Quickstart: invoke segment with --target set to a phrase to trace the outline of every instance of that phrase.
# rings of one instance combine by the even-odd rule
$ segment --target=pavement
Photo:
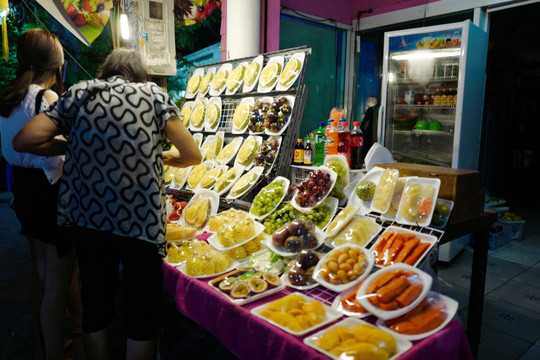
[[[26,238],[19,234],[20,226],[13,210],[8,204],[13,195],[9,192],[0,192],[0,354],[2,360],[33,360],[34,344],[34,338],[33,329],[26,301],[30,270],[30,251]],[[159,339],[159,352],[158,356],[159,360],[178,359],[196,360],[207,359],[233,360],[237,358],[225,348],[214,335],[208,332],[178,312],[175,306],[174,299],[164,291],[163,298],[163,305],[162,326]],[[120,305],[122,291],[117,291],[117,312],[115,318],[115,322],[108,332],[109,346],[109,354],[111,359],[125,359],[125,343]],[[81,360],[86,360],[80,335],[74,335],[66,331],[66,339],[73,339],[73,344],[65,353],[66,359]],[[70,327],[66,319],[66,329]]]

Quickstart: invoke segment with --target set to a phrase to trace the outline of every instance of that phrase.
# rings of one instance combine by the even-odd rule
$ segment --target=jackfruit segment
[[[233,180],[237,177],[238,170],[234,168],[231,168],[224,173],[218,178],[214,188],[215,191],[220,192],[229,186]]]
[[[219,176],[223,173],[223,169],[219,167],[214,169],[213,169],[206,172],[203,177],[200,183],[201,188],[209,189],[215,184]]]
[[[191,173],[188,178],[187,182],[190,188],[194,189],[200,182],[207,171],[207,165],[203,164],[199,164],[194,167]]]
[[[213,129],[219,124],[219,121],[221,116],[221,112],[219,107],[217,103],[212,103],[210,104],[209,104],[206,110],[206,117],[208,121],[209,126]]]
[[[226,84],[227,78],[229,74],[229,71],[225,69],[221,69],[215,76],[212,84],[212,88],[216,91],[221,91]]]
[[[204,77],[201,82],[199,92],[203,94],[206,94],[208,91],[210,87],[210,83],[211,83],[214,77],[214,73],[212,72],[208,72]]]
[[[192,109],[192,106],[190,105],[186,105],[182,108],[181,113],[183,123],[186,127],[189,126],[189,122]]]
[[[243,193],[249,189],[253,184],[257,178],[258,176],[257,174],[253,172],[249,172],[241,177],[233,186],[230,191],[231,196],[237,196]]]
[[[185,180],[189,173],[190,168],[189,167],[187,168],[181,168],[175,173],[174,178],[175,182],[178,184],[182,184],[186,181]]]
[[[191,113],[189,122],[195,127],[199,128],[200,127],[204,124],[205,113],[206,109],[206,105],[205,103],[201,101],[195,105],[192,112]]]
[[[249,118],[251,113],[252,108],[253,107],[246,103],[240,103],[235,110],[233,117],[233,125],[239,130],[244,130],[247,126],[249,122]]]
[[[246,86],[252,86],[256,80],[257,78],[258,73],[260,69],[260,64],[257,62],[251,62],[247,67],[244,74],[244,82]]]
[[[198,91],[200,83],[201,83],[201,76],[198,74],[196,74],[192,76],[188,81],[186,89],[188,93],[194,94]]]
[[[292,58],[287,64],[284,69],[279,78],[279,84],[283,86],[286,86],[290,84],[295,78],[298,74],[301,68],[302,64],[300,60],[296,58]]]
[[[234,69],[228,77],[226,82],[227,90],[230,92],[234,92],[241,84],[241,82],[243,78],[245,70],[245,65],[239,65],[238,67]]]
[[[236,148],[236,143],[234,140],[225,146],[223,148],[220,152],[217,159],[218,161],[223,162],[228,159],[229,159],[233,156],[234,156]]]
[[[223,145],[223,137],[221,136],[216,136],[215,144],[214,149],[214,158],[216,158],[222,149]]]
[[[267,65],[262,71],[260,77],[259,82],[262,87],[270,87],[274,85],[277,80],[279,75],[280,75],[281,69],[281,64],[277,62],[273,62],[273,63]]]
[[[205,226],[209,218],[211,209],[211,203],[210,199],[204,198],[200,198],[185,209],[185,222],[189,225],[195,227],[199,229]]]
[[[251,138],[245,142],[240,148],[238,154],[238,163],[241,165],[246,166],[250,165],[253,161],[255,156],[256,151],[258,148],[258,144],[255,138]]]

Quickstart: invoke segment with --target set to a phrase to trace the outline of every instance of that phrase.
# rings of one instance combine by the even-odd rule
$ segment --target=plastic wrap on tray
[[[331,191],[330,196],[336,197],[341,203],[345,201],[345,197],[344,190],[349,184],[350,180],[349,167],[346,156],[344,155],[327,155],[324,161],[324,165],[334,171],[337,175],[336,182],[334,186]]]
[[[250,213],[259,220],[264,218],[277,208],[285,196],[287,192],[290,183],[289,179],[279,176],[278,176],[269,184],[261,189],[252,202],[250,209]]]
[[[332,238],[331,245],[335,247],[345,244],[354,244],[362,246],[368,245],[381,229],[383,227],[372,218],[365,216],[358,216],[352,218],[342,229],[339,233]]]
[[[324,235],[310,220],[296,219],[290,223],[274,232],[267,242],[268,246],[275,252],[281,255],[286,256],[297,255],[302,249],[314,249],[322,245],[324,239]]]
[[[340,211],[328,225],[326,229],[326,237],[332,237],[338,234],[338,233],[356,214],[358,210],[358,206],[348,205]]]
[[[264,248],[250,255],[248,261],[249,265],[259,270],[273,274],[278,275],[282,273],[285,270],[286,262],[283,256],[280,255],[267,248]]]
[[[399,171],[396,169],[387,169],[383,171],[383,172],[377,185],[373,198],[371,206],[371,210],[376,212],[383,213],[387,212],[390,206],[396,183],[399,176]]]
[[[208,221],[208,229],[216,234],[218,246],[220,246],[225,249],[232,248],[256,237],[262,232],[262,225],[256,222],[247,212],[232,208],[213,216]]]
[[[289,286],[299,290],[303,290],[315,287],[319,284],[312,277],[316,266],[321,258],[321,255],[312,249],[303,249],[296,257],[290,261],[285,271],[283,279],[285,283]]]

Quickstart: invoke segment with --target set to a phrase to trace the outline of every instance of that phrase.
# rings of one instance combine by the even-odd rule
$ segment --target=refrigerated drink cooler
[[[474,170],[478,170],[478,164],[482,124],[482,115],[485,83],[488,34],[468,20],[464,22],[390,32],[385,33],[381,106],[378,125],[379,142],[389,149],[396,161]],[[468,237],[441,246],[439,260],[450,261],[468,242]]]
[[[382,95],[382,108],[379,114],[379,138],[382,144],[390,150],[397,161],[476,170],[478,166],[485,79],[485,70],[488,35],[469,21],[458,23],[385,33]]]

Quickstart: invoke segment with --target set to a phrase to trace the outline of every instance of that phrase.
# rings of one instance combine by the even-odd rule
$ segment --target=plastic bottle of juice
[[[332,155],[337,154],[338,150],[339,137],[338,134],[338,125],[337,121],[333,121],[330,126],[327,127],[326,133],[327,143],[326,141],[327,147],[327,155]]]
[[[338,140],[339,138],[338,147],[338,154],[342,154],[346,157],[350,167],[351,158],[350,139],[351,134],[348,125],[347,121],[345,119],[341,119],[340,124],[338,128]]]
[[[324,163],[325,151],[325,139],[326,141],[325,133],[324,122],[320,122],[319,121],[317,131],[316,129],[315,146],[314,144],[315,150],[314,165],[316,166],[320,166]]]
[[[353,128],[351,132],[351,169],[362,169],[364,161],[363,140],[363,133],[360,127],[360,122],[356,120],[353,124]]]

